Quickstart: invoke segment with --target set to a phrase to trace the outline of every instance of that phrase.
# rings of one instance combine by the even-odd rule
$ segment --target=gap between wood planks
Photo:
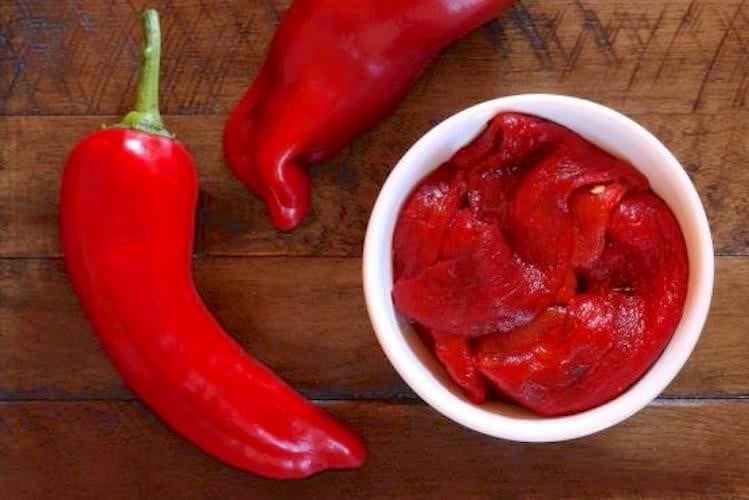
[[[354,260],[363,258],[361,255],[339,254],[285,254],[263,253],[243,254],[239,253],[221,252],[199,253],[194,251],[193,256],[193,261],[199,261],[203,259],[277,259],[281,258],[298,259],[314,259],[319,260],[350,259]],[[60,261],[64,259],[61,255],[25,255],[21,256],[17,255],[10,255],[8,256],[0,256],[0,261]],[[717,258],[733,258],[742,259],[749,258],[749,253],[745,252],[717,252],[713,255]]]
[[[730,404],[749,404],[749,394],[739,395],[663,396],[659,396],[648,405],[663,406],[696,406],[721,403]],[[354,397],[348,396],[344,398],[328,397],[318,397],[309,395],[309,391],[303,391],[303,395],[312,402],[329,404],[355,402],[362,403],[419,406],[426,406],[428,405],[414,394],[395,398],[384,398]],[[135,402],[144,405],[138,397],[87,398],[49,398],[39,397],[35,398],[0,399],[0,405],[39,403],[66,403],[71,404],[95,402]]]

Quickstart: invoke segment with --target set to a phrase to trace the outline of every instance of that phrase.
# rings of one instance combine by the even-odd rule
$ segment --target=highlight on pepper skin
[[[149,10],[144,13],[146,40],[135,109],[114,127],[94,131],[75,146],[65,162],[60,199],[60,230],[67,271],[86,315],[106,352],[126,383],[166,424],[209,454],[233,466],[269,478],[303,478],[326,469],[361,467],[367,454],[363,441],[352,431],[302,397],[266,367],[246,353],[219,325],[196,291],[191,268],[198,186],[197,171],[188,149],[165,129],[158,110],[160,34],[157,12]]]
[[[273,224],[280,230],[291,230],[298,226],[310,210],[310,182],[306,169],[310,164],[333,158],[354,138],[370,129],[393,109],[429,62],[447,45],[496,17],[511,4],[512,0],[462,0],[457,8],[454,0],[295,0],[283,16],[260,72],[227,121],[223,137],[224,156],[233,173],[257,196],[264,201]]]

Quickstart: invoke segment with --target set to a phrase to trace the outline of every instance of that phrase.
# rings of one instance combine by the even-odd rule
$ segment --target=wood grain
[[[398,397],[406,390],[382,353],[371,330],[363,305],[358,259],[298,259],[292,260],[259,258],[255,259],[205,259],[197,262],[197,280],[210,308],[244,346],[309,395],[322,398],[367,397]],[[75,398],[113,398],[130,397],[95,340],[79,308],[63,269],[62,260],[0,260],[0,353],[0,399]]]
[[[369,210],[385,176],[409,145],[434,123],[475,101],[506,94],[534,91],[562,92],[592,98],[631,114],[656,132],[687,166],[708,206],[718,254],[749,254],[749,231],[743,217],[749,210],[749,179],[743,164],[749,153],[747,143],[749,68],[744,32],[749,24],[749,7],[738,1],[674,1],[657,3],[643,0],[629,2],[549,0],[521,2],[500,20],[451,48],[422,79],[395,114],[329,164],[312,169],[316,185],[312,216],[294,234],[278,234],[267,221],[262,206],[228,175],[219,155],[222,119],[258,67],[277,18],[286,3],[177,0],[157,5],[163,10],[165,43],[163,106],[168,113],[218,115],[169,119],[173,127],[198,154],[205,194],[204,246],[208,253],[227,255],[358,255]],[[143,2],[70,1],[66,10],[56,1],[35,1],[33,10],[21,0],[0,4],[0,44],[4,44],[2,73],[8,77],[7,95],[0,94],[0,114],[93,114],[125,112],[130,98],[138,55],[139,28],[135,14]],[[106,117],[55,118],[38,122],[25,118],[0,122],[0,142],[8,144],[0,161],[0,256],[42,256],[58,254],[54,230],[57,171],[66,151],[86,130],[113,119]]]
[[[421,110],[426,115],[444,115],[475,101],[504,94],[537,91],[572,93],[624,108],[627,112],[712,112],[746,108],[749,72],[746,30],[749,26],[749,6],[740,0],[675,0],[656,2],[649,0],[526,0],[519,3],[498,22],[493,23],[457,44],[423,77],[404,106]],[[136,13],[147,5],[161,9],[164,28],[163,106],[167,113],[226,113],[258,69],[278,18],[289,1],[119,0],[104,2],[96,0],[10,0],[0,3],[1,54],[0,114],[107,114],[124,112],[133,87],[140,32]]]
[[[198,284],[210,308],[240,343],[307,395],[323,399],[368,398],[385,399],[414,397],[390,366],[378,346],[368,320],[362,299],[358,258],[202,258],[196,264]],[[0,259],[0,377],[0,399],[47,399],[126,398],[130,396],[98,346],[73,297],[61,260]],[[717,269],[717,286],[712,310],[703,338],[683,372],[665,393],[666,397],[749,397],[749,344],[746,340],[746,326],[749,322],[749,260],[741,258],[719,258]]]
[[[370,209],[388,172],[406,150],[431,124],[420,114],[403,109],[372,133],[356,141],[332,162],[311,169],[314,181],[313,211],[300,228],[290,233],[281,233],[272,228],[262,205],[231,174],[223,162],[219,145],[223,118],[214,116],[169,116],[166,121],[194,153],[200,173],[202,190],[199,247],[201,252],[210,255],[292,255],[359,256]],[[62,164],[69,149],[84,135],[116,117],[0,117],[0,190],[0,257],[59,256],[56,201]],[[710,218],[717,252],[723,255],[749,255],[749,226],[745,223],[749,209],[749,171],[744,164],[749,155],[749,121],[743,112],[734,111],[718,115],[694,114],[645,114],[633,116],[652,130],[679,157],[698,188]]]
[[[726,404],[718,403],[693,403],[676,406],[652,405],[622,425],[589,438],[561,444],[527,445],[491,439],[451,423],[427,407],[363,402],[328,404],[324,407],[360,430],[370,449],[370,460],[361,470],[328,473],[300,482],[266,481],[223,466],[170,432],[148,412],[135,403],[96,402],[76,403],[1,403],[0,409],[0,485],[11,498],[179,498],[183,499],[222,498],[477,498],[518,497],[589,498],[612,497],[663,498],[668,497],[733,498],[749,496],[746,469],[749,459],[749,403]]]
[[[296,232],[282,234],[271,228],[262,206],[230,175],[221,158],[220,139],[224,118],[259,68],[276,24],[291,0],[0,0],[0,496],[4,498],[393,498],[600,497],[749,497],[749,344],[746,340],[749,311],[749,171],[744,167],[749,154],[749,2],[734,0],[521,0],[506,14],[448,49],[422,77],[394,114],[327,164],[313,167],[313,213]],[[680,159],[697,186],[710,218],[718,258],[713,306],[703,337],[686,367],[661,398],[627,422],[595,436],[563,444],[525,445],[493,440],[452,424],[419,402],[388,364],[371,331],[362,299],[359,255],[369,212],[385,176],[408,147],[429,128],[456,111],[483,99],[525,92],[555,92],[586,97],[621,110],[651,129]],[[164,39],[161,100],[168,124],[194,152],[200,170],[201,186],[195,266],[198,285],[210,308],[240,343],[307,395],[364,433],[372,457],[361,471],[329,473],[301,482],[268,482],[223,466],[169,431],[128,392],[104,356],[81,313],[64,271],[57,239],[57,193],[63,157],[80,137],[126,111],[132,99],[141,33],[136,13],[148,5],[161,10]]]

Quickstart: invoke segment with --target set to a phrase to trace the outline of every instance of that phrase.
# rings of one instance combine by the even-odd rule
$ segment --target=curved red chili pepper
[[[272,478],[295,478],[308,476],[327,468],[359,467],[367,454],[359,437],[301,397],[263,365],[249,356],[227,335],[204,305],[194,286],[191,265],[195,210],[198,190],[195,166],[187,149],[165,131],[158,112],[159,29],[156,11],[145,12],[147,39],[137,107],[116,127],[93,132],[74,148],[65,166],[61,192],[60,221],[66,266],[83,308],[103,346],[127,383],[167,424],[207,452],[236,467]]]
[[[224,134],[224,152],[226,160],[236,176],[264,201],[274,225],[281,230],[294,229],[308,212],[310,203],[310,183],[305,168],[308,164],[332,158],[352,139],[370,128],[388,113],[403,96],[425,66],[448,44],[495,17],[513,1],[506,0],[295,0],[285,14],[272,42],[267,58],[259,74],[228,120]]]

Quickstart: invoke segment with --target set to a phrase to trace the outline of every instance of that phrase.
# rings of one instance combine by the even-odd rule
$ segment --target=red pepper
[[[394,233],[394,302],[399,311],[412,320],[449,375],[471,401],[478,403],[498,396],[508,398],[542,415],[568,414],[595,407],[619,395],[651,366],[671,337],[681,316],[688,283],[688,261],[684,239],[678,224],[667,205],[649,190],[648,180],[628,164],[612,156],[563,127],[537,118],[506,112],[495,117],[480,136],[426,178],[414,190],[400,214]]]
[[[158,82],[160,38],[157,12],[150,10],[145,12],[146,41],[136,109],[116,126],[91,133],[74,148],[65,165],[61,191],[60,224],[67,269],[84,310],[104,348],[129,386],[171,427],[210,454],[238,468],[272,478],[300,478],[328,468],[348,468],[360,466],[367,455],[362,441],[353,433],[299,395],[263,365],[248,355],[220,326],[197,294],[190,266],[198,188],[195,165],[187,149],[164,129],[158,110]]]
[[[495,17],[513,1],[505,0],[295,0],[286,12],[274,37],[266,60],[259,74],[228,120],[224,134],[224,151],[227,162],[237,177],[265,202],[272,221],[277,228],[287,231],[297,226],[310,209],[310,182],[305,168],[308,164],[332,158],[352,139],[372,127],[395,106],[428,63],[448,44]]]

